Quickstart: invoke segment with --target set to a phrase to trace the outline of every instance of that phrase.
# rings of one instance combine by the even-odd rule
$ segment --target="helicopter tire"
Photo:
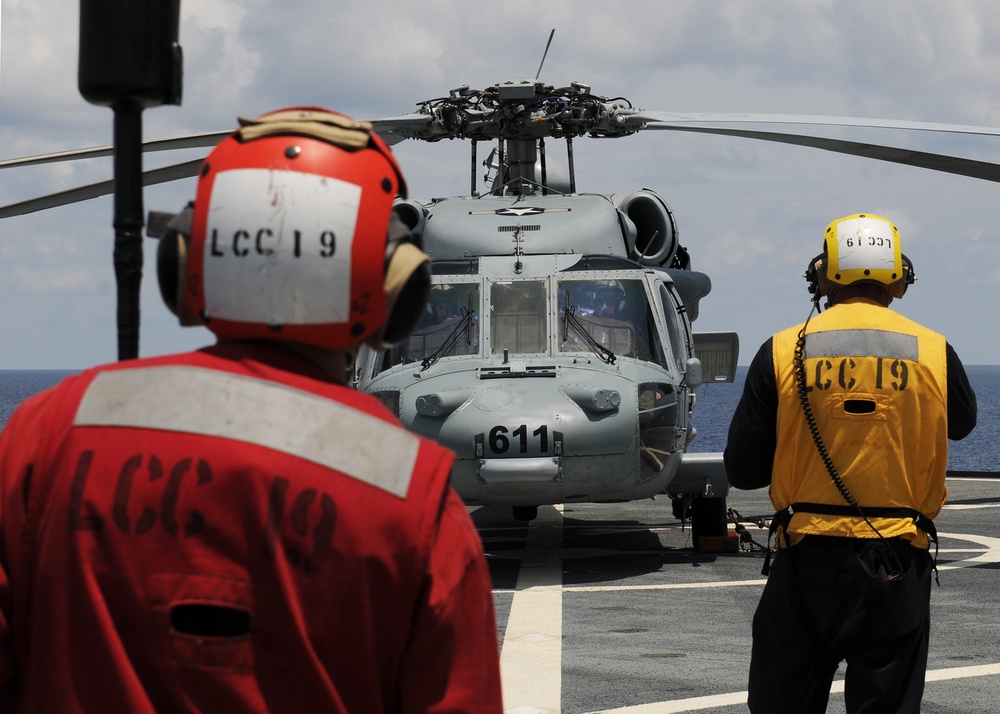
[[[523,522],[529,522],[537,518],[538,506],[514,506],[512,509],[514,519]]]
[[[692,539],[696,548],[701,537],[723,537],[727,535],[728,528],[726,498],[706,498],[695,498],[691,504]]]

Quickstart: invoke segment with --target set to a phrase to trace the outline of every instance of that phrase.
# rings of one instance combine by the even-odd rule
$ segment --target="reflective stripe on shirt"
[[[179,366],[103,371],[92,381],[78,408],[73,425],[131,427],[178,432],[231,439],[264,447],[315,463],[405,498],[419,448],[419,439],[403,429],[340,403],[292,387],[216,370]]]

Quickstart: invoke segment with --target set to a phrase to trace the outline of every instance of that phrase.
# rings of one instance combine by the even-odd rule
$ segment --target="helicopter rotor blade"
[[[768,114],[733,114],[652,112],[608,107],[614,119],[608,125],[621,127],[626,134],[642,130],[682,131],[740,137],[813,148],[986,180],[1000,183],[1000,164],[884,145],[762,129],[745,129],[707,125],[712,124],[793,124],[923,131],[957,134],[1000,136],[1000,128],[939,123],[847,117]],[[394,117],[370,120],[374,129],[389,146],[409,138],[430,141],[459,136],[462,132],[428,113],[415,113]],[[107,181],[55,193],[0,207],[0,219],[52,208],[113,193],[113,181]],[[0,161],[0,169],[113,155],[113,146],[102,146]],[[178,138],[150,140],[143,143],[143,151],[160,151],[212,147],[232,132],[226,131],[197,134]],[[195,176],[202,159],[144,172],[144,186]]]
[[[656,123],[647,125],[645,129],[654,129],[705,133],[754,139],[807,147],[905,165],[995,182],[1000,182],[1000,164],[940,154],[875,144],[822,137],[777,132],[709,127],[683,126]]]
[[[374,129],[388,146],[392,146],[408,138],[425,138],[426,134],[433,122],[433,117],[427,114],[416,113],[394,117],[370,120]]]
[[[24,167],[43,164],[112,156],[115,148],[111,145],[95,147],[63,151],[26,157],[7,159],[0,162],[0,169],[5,168]],[[227,131],[196,134],[173,138],[143,141],[143,151],[147,152],[212,147],[232,132]]]
[[[729,113],[679,113],[655,111],[625,111],[619,113],[624,124],[649,129],[666,128],[660,125],[669,125],[673,127],[714,123],[737,124],[751,123],[758,124],[786,124],[887,129],[978,135],[1000,136],[1000,128],[996,127],[902,120],[820,115]]]
[[[110,180],[58,192],[0,207],[0,219],[27,214],[112,194],[114,190],[114,181]],[[196,176],[203,159],[196,159],[185,162],[143,172],[143,185],[148,186]]]
[[[113,181],[103,181],[34,198],[0,207],[0,219],[22,215],[83,201],[113,193]],[[373,127],[388,145],[393,145],[426,130],[432,118],[421,113],[391,118],[372,120]],[[114,147],[108,145],[5,160],[0,162],[0,169],[101,157],[113,155]],[[175,138],[151,140],[143,143],[143,151],[161,151],[212,147],[229,135],[231,131],[198,134]],[[143,185],[148,186],[195,176],[203,159],[194,160],[143,172]]]
[[[112,156],[114,152],[114,145],[99,146],[0,160],[0,169],[23,167],[54,163]],[[233,132],[224,131],[195,134],[179,137],[149,140],[143,142],[143,152],[168,151],[195,148],[212,148]],[[397,133],[406,129],[412,134],[424,129],[432,121],[428,115],[414,114],[385,119],[371,121],[376,131],[389,146],[401,142],[409,136]]]

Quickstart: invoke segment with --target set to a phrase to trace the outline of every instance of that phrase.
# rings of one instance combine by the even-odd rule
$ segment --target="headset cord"
[[[794,353],[794,363],[797,391],[808,427],[820,457],[839,492],[848,504],[857,510],[858,514],[879,538],[883,553],[883,559],[887,560],[886,553],[890,554],[896,568],[894,573],[887,574],[888,579],[894,579],[903,573],[903,568],[898,556],[881,533],[871,522],[856,499],[841,478],[820,434],[809,400],[805,374],[804,355],[806,329],[813,312],[811,311],[798,335]]]

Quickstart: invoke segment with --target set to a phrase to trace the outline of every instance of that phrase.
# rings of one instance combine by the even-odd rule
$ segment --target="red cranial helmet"
[[[394,198],[406,195],[405,181],[391,152],[369,124],[320,108],[293,108],[241,121],[241,128],[218,144],[201,166],[195,204],[172,222],[174,230],[163,237],[157,259],[163,298],[184,324],[204,324],[222,339],[277,339],[338,350],[365,341],[381,347],[407,337],[423,311],[430,282],[427,256],[417,247],[419,241],[393,213]]]

